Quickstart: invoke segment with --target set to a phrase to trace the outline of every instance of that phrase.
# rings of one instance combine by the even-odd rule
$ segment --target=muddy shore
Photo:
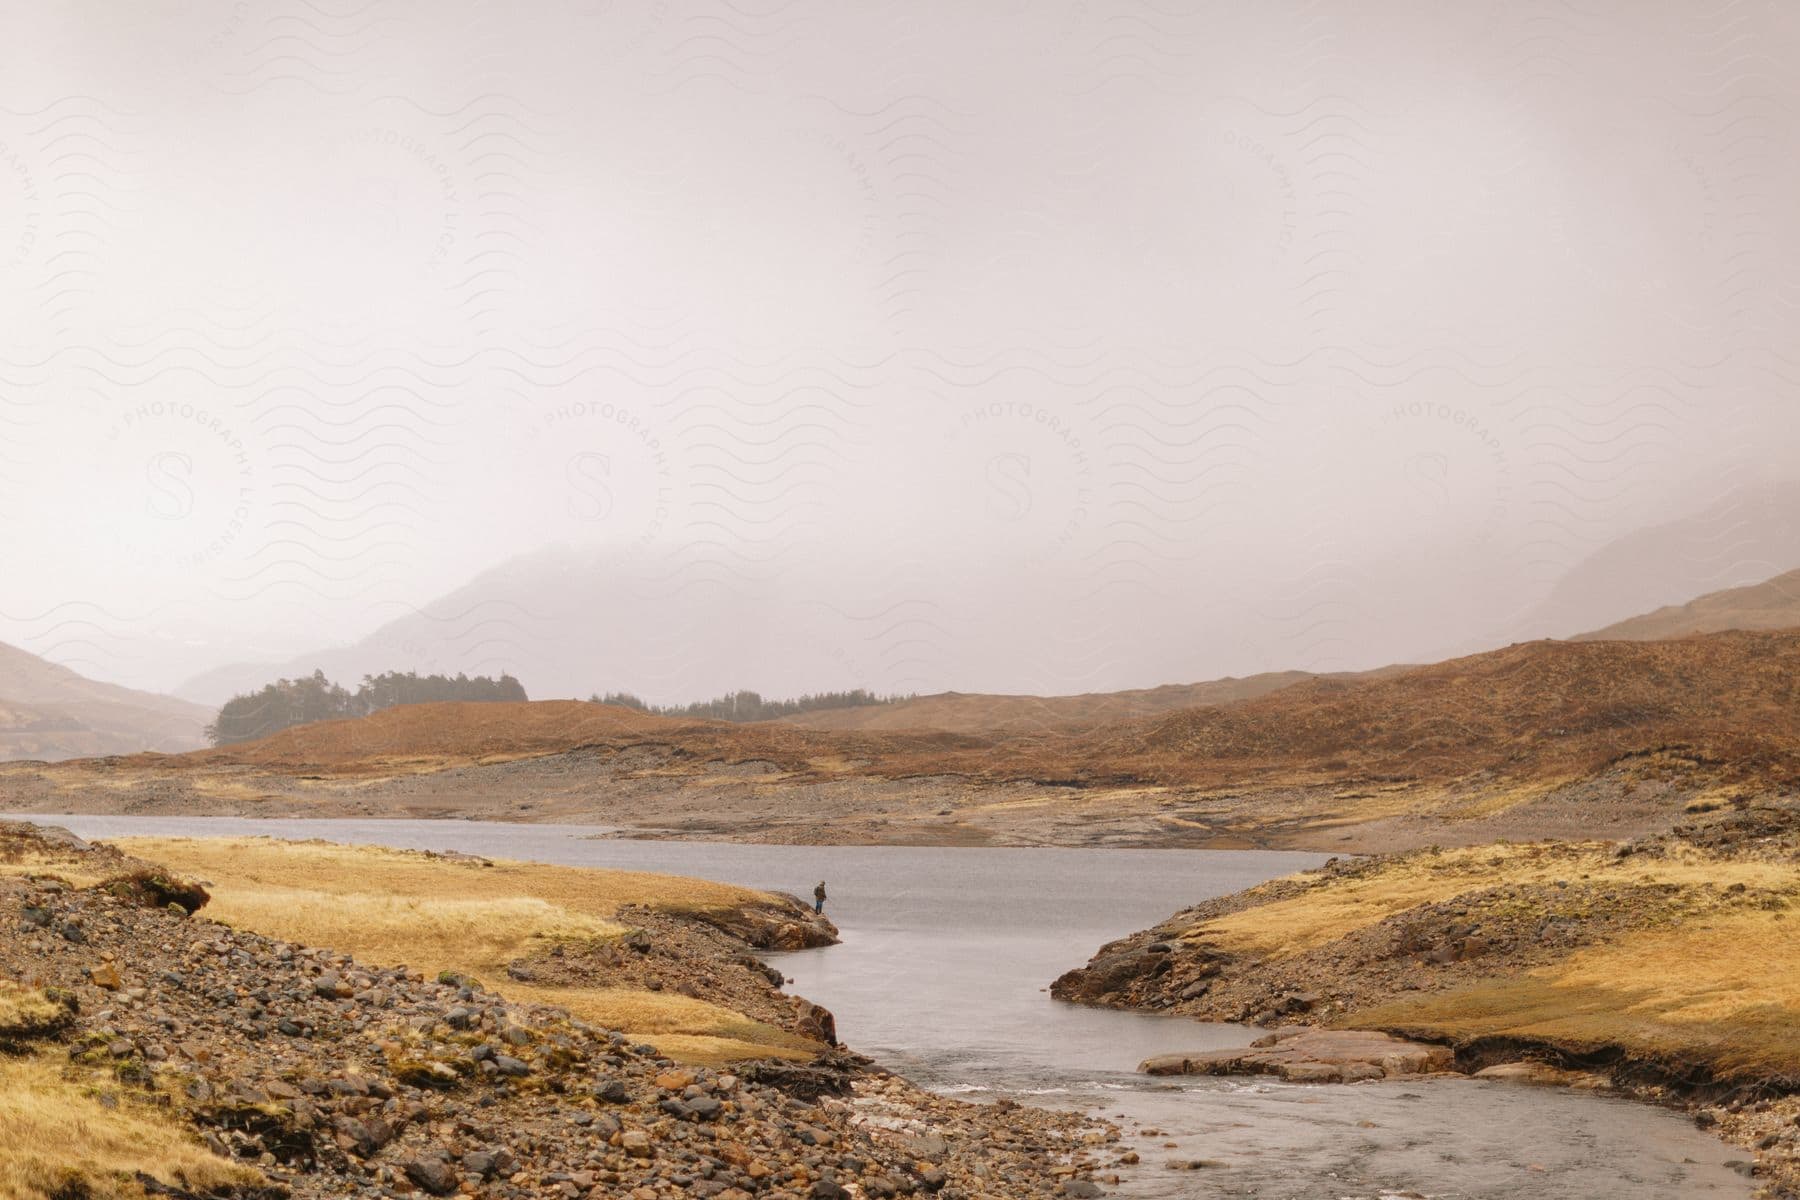
[[[617,830],[616,836],[784,844],[1279,849],[1349,854],[1383,853],[1431,845],[1471,845],[1503,839],[1558,837],[1633,838],[1661,832],[1681,820],[1705,781],[1646,777],[1625,769],[1498,805],[1474,783],[1452,790],[1418,784],[1253,787],[1217,792],[1178,787],[992,782],[959,775],[812,778],[763,763],[691,763],[675,774],[666,756],[573,751],[489,764],[339,774],[230,765],[196,767],[152,756],[53,764],[0,763],[0,809],[11,812],[270,817],[451,819],[590,824]]]

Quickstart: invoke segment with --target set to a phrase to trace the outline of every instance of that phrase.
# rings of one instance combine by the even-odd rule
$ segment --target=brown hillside
[[[1625,756],[1672,748],[1746,772],[1776,770],[1785,781],[1800,758],[1800,633],[1728,633],[1661,642],[1532,642],[1361,683],[1311,682],[1235,706],[1197,710],[1101,730],[1071,747],[1070,763],[1081,775],[1179,783],[1317,782],[1335,779],[1447,780],[1481,773],[1537,780],[1581,777]]]
[[[1604,640],[1658,640],[1731,630],[1761,631],[1800,628],[1800,570],[1794,570],[1759,584],[1710,593],[1685,604],[1662,608],[1577,637],[1577,641]]]
[[[873,739],[821,733],[772,724],[744,724],[650,715],[627,708],[570,700],[527,702],[450,702],[394,706],[363,718],[313,723],[288,729],[261,739],[165,758],[139,757],[126,761],[168,770],[245,767],[274,771],[319,771],[338,774],[399,769],[432,770],[553,755],[585,749],[616,753],[636,748],[656,748],[658,760],[688,764],[766,762],[786,770],[817,769],[825,761],[837,766],[841,754],[883,755],[902,760],[980,745],[972,740],[933,735]]]
[[[649,747],[646,769],[679,774],[716,764],[763,762],[784,772],[820,777],[959,774],[979,779],[1240,787],[1299,786],[1358,780],[1441,782],[1473,778],[1548,781],[1581,779],[1626,756],[1670,750],[1767,781],[1786,780],[1800,759],[1800,633],[1730,633],[1661,642],[1535,642],[1376,678],[1306,681],[1254,699],[1051,735],[817,731],[776,723],[744,724],[662,717],[579,701],[408,705],[360,719],[297,727],[262,740],[143,763],[167,770],[243,767],[268,771],[344,774],[434,770],[592,749],[607,754]]]
[[[819,730],[877,732],[924,730],[971,734],[1065,733],[1102,724],[1159,715],[1187,708],[1238,703],[1321,677],[1304,671],[1287,671],[1144,689],[1050,697],[1024,695],[943,693],[890,704],[814,711],[781,718],[778,723]],[[1347,680],[1393,673],[1409,668],[1391,667],[1361,675],[1344,674],[1322,677]]]
[[[1550,836],[1637,836],[1666,829],[1685,814],[1739,807],[1800,788],[1800,632],[1714,634],[1667,642],[1535,642],[1365,681],[1312,680],[1243,702],[1053,733],[846,732],[668,718],[573,701],[405,706],[362,719],[297,728],[258,742],[182,755],[0,765],[0,796],[11,810],[396,816],[596,821],[653,834],[803,843],[1270,846],[1353,851]]]
[[[0,643],[0,760],[21,759],[54,760],[93,755],[129,753],[146,750],[177,752],[204,746],[203,729],[213,710],[182,700],[87,679],[76,672],[11,645]]]

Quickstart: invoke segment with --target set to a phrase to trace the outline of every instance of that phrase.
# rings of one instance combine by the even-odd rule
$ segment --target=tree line
[[[617,705],[655,715],[743,722],[762,721],[812,711],[886,704],[912,699],[911,695],[881,696],[863,689],[849,691],[813,693],[787,700],[765,699],[755,691],[741,690],[709,700],[674,706],[652,706],[631,693],[613,692],[590,695],[590,702]]]
[[[397,705],[449,701],[524,701],[529,698],[517,679],[504,673],[498,678],[391,672],[365,677],[355,693],[326,678],[319,669],[309,677],[279,680],[255,692],[237,695],[223,705],[216,719],[204,732],[214,746],[260,738],[286,728],[318,721],[359,717]]]

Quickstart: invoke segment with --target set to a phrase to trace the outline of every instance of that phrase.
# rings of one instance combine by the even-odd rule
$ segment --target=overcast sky
[[[1518,633],[1566,573],[1625,532],[1708,509],[1742,485],[1795,475],[1800,180],[1793,107],[1800,11],[1786,5],[1061,2],[474,3],[469,0],[168,0],[8,3],[0,15],[0,637],[101,678],[167,689],[206,669],[351,643],[517,556],[557,546],[609,575],[636,622],[681,613],[680,641],[641,661],[614,645],[592,680],[670,699],[720,686],[1085,690],[1293,666],[1336,668],[1473,647]],[[770,649],[816,641],[814,594],[831,600],[830,671]],[[930,607],[928,648],[893,651],[893,612]],[[1713,575],[1732,583],[1762,572],[1755,553],[1726,550]]]

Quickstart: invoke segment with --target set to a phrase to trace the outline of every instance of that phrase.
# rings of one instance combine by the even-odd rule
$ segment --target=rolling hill
[[[1275,672],[1189,684],[1175,684],[1146,689],[1051,697],[957,693],[951,692],[880,705],[814,711],[781,718],[778,723],[820,730],[883,732],[918,730],[971,734],[1073,733],[1102,724],[1165,714],[1179,709],[1237,703],[1318,678],[1346,680],[1381,676],[1411,669],[1391,666],[1374,672],[1321,676],[1302,671]]]
[[[205,746],[204,727],[214,717],[213,709],[174,698],[98,682],[11,645],[0,644],[0,760],[30,759],[53,760],[144,751],[183,752]]]
[[[1636,836],[1670,828],[1698,805],[1741,807],[1800,788],[1800,632],[1729,632],[1665,641],[1535,642],[1373,677],[1306,679],[1257,697],[1098,724],[1026,730],[819,730],[778,722],[744,724],[666,717],[578,701],[410,705],[196,753],[0,767],[0,789],[14,808],[65,811],[459,817],[603,823],[654,835],[813,843],[1264,846],[1359,851],[1547,836]]]
[[[1360,682],[1316,680],[1237,705],[1185,710],[1165,717],[1103,728],[1067,746],[1065,761],[1079,776],[1208,786],[1279,782],[1287,785],[1345,780],[1416,782],[1484,778],[1543,781],[1580,779],[1633,756],[1675,755],[1782,786],[1800,770],[1800,632],[1728,632],[1664,641],[1531,642]]]
[[[1684,518],[1634,531],[1601,548],[1570,571],[1519,628],[1518,638],[1568,637],[1572,631],[1598,629],[1645,612],[1646,608],[1681,604],[1694,597],[1755,584],[1800,563],[1800,480],[1740,485],[1705,508]]]
[[[1478,780],[1549,781],[1584,778],[1632,756],[1676,754],[1748,775],[1773,771],[1785,780],[1800,763],[1800,632],[1731,632],[1656,642],[1531,642],[1446,662],[1363,677],[1308,679],[1258,697],[1050,733],[1005,731],[813,730],[778,722],[747,724],[665,717],[577,701],[407,705],[357,719],[298,727],[258,740],[158,761],[168,770],[249,767],[272,771],[440,769],[587,751],[608,756],[639,750],[663,776],[701,776],[719,767],[754,762],[809,778],[890,778],[947,773],[990,782],[1019,781],[1084,786],[1131,784],[1201,787],[1309,786],[1348,781],[1435,783]]]
[[[1575,641],[1628,640],[1657,640],[1730,630],[1761,631],[1800,628],[1800,570],[1793,570],[1762,583],[1710,593],[1684,604],[1665,607],[1576,637]]]

